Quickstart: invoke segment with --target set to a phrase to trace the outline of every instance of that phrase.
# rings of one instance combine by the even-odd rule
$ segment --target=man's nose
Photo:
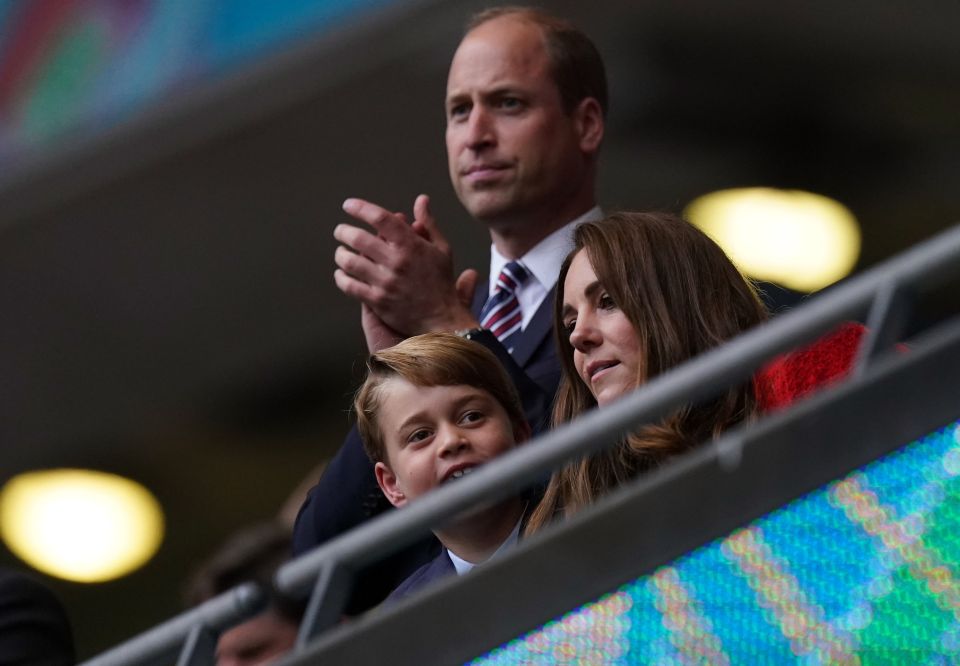
[[[495,144],[495,139],[492,122],[488,111],[480,105],[476,105],[471,111],[467,127],[467,143],[471,148],[475,150]]]

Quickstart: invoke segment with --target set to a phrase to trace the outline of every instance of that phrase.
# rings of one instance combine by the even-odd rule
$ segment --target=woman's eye
[[[572,335],[575,329],[576,325],[576,320],[572,319],[563,323],[563,330],[565,334],[568,338]]]
[[[605,293],[600,296],[599,302],[599,307],[606,310],[613,309],[617,307],[615,302],[609,294]]]

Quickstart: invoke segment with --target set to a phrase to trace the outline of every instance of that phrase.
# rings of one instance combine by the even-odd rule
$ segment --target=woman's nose
[[[569,337],[570,342],[573,347],[579,351],[584,351],[599,344],[599,333],[595,327],[587,320],[583,319],[578,319],[572,332]]]

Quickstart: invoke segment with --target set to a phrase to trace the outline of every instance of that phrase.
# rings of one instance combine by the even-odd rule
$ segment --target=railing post
[[[316,636],[339,622],[353,583],[354,572],[336,560],[324,564],[319,573],[308,603],[297,637],[297,649],[304,647]]]
[[[115,666],[169,664],[179,655],[178,663],[191,664],[211,664],[218,632],[251,618],[266,606],[266,595],[256,583],[243,583],[156,627],[85,662],[84,666]],[[183,661],[194,655],[198,657],[207,654],[206,661]],[[211,639],[214,646],[210,646]]]
[[[866,326],[866,336],[861,345],[856,361],[855,376],[861,376],[869,365],[879,354],[893,346],[902,337],[910,316],[914,300],[914,290],[895,279],[886,281],[878,287],[869,310]]]
[[[198,624],[191,629],[177,661],[177,666],[212,666],[214,662],[218,635],[203,624]]]

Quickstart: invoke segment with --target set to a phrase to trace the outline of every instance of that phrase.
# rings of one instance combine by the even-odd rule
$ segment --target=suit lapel
[[[444,548],[440,555],[432,562],[424,576],[425,581],[433,580],[456,574],[456,569],[450,557],[446,548]]]
[[[519,366],[524,367],[533,354],[545,339],[550,335],[552,328],[552,315],[555,287],[549,291],[531,320],[518,338],[511,355]],[[484,279],[479,281],[475,290],[472,306],[473,314],[479,318],[479,314],[489,294],[488,280]]]
[[[519,366],[524,367],[538,347],[549,337],[552,329],[552,317],[554,294],[553,288],[547,294],[527,326],[522,332],[511,354]]]
[[[478,279],[476,286],[471,309],[474,316],[479,319],[482,308],[489,294],[489,289],[488,278]]]
[[[519,337],[511,355],[520,367],[524,367],[532,355],[545,339],[550,335],[552,328],[552,311],[555,291],[555,287],[549,291],[531,320]],[[479,314],[489,294],[489,287],[486,279],[478,280],[473,299],[472,307],[473,315],[479,318]]]

